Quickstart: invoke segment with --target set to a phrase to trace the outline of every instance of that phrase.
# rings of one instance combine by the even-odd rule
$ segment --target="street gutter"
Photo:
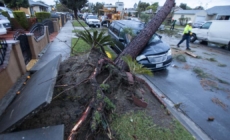
[[[161,100],[173,116],[189,131],[193,136],[194,137],[198,140],[211,140],[211,138],[202,131],[193,121],[184,114],[183,115],[182,110],[178,109],[177,110],[174,106],[175,104],[167,98],[166,97],[155,85],[151,82],[150,81],[147,77],[142,75],[138,75],[137,77],[138,77],[145,81],[157,95],[159,97],[165,97],[161,99]]]

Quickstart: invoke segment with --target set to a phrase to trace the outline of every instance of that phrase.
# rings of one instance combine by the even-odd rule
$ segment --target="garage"
[[[196,16],[195,22],[205,21],[205,16]]]

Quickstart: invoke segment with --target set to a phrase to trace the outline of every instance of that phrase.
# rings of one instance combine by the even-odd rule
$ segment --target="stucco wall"
[[[49,37],[48,27],[46,26],[44,26],[44,35],[40,37],[37,41],[34,38],[34,37],[33,33],[28,33],[27,35],[31,51],[32,55],[32,59],[38,59],[38,55],[46,46],[49,42],[50,42]]]
[[[17,80],[20,77],[26,72],[26,68],[19,43],[18,41],[15,42],[11,44],[8,43],[7,56],[6,54],[5,59],[6,64],[4,67],[2,64],[1,68],[2,66],[0,73],[0,99],[4,96]]]
[[[20,11],[22,11],[26,13],[26,14],[31,15],[30,12],[29,8],[22,8],[21,6]]]

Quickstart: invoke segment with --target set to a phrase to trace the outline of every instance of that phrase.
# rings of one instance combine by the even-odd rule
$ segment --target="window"
[[[209,29],[209,28],[212,23],[213,22],[208,22],[202,25],[202,29]]]
[[[114,33],[118,36],[119,35],[119,31],[120,27],[116,24],[114,26]]]
[[[122,39],[126,40],[125,32],[124,32],[123,28],[120,28],[119,34],[119,38],[123,38]],[[127,41],[125,41],[125,42],[126,42]]]
[[[114,23],[111,23],[109,27],[109,29],[113,32],[114,27]]]

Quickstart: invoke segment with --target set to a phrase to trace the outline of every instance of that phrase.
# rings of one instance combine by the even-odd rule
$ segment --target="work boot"
[[[186,50],[192,50],[190,48],[186,48]]]
[[[180,47],[178,43],[177,45],[178,49]]]

